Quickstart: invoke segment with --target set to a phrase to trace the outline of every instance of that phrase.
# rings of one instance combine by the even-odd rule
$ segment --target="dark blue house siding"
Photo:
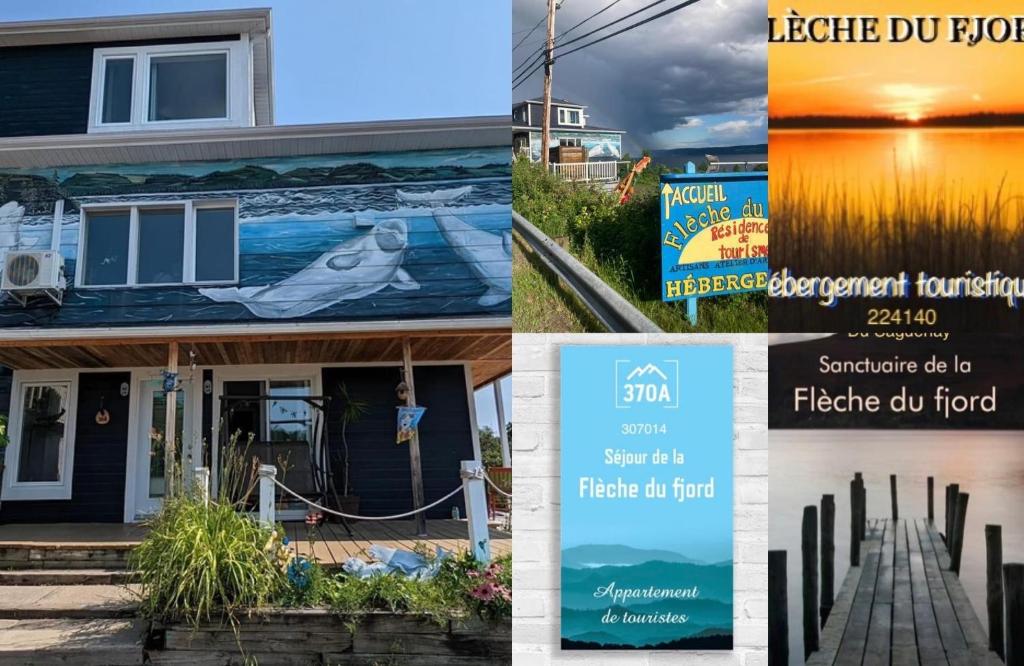
[[[72,500],[36,501],[5,501],[0,504],[0,523],[81,522],[107,522],[118,523],[123,521],[125,472],[128,434],[129,398],[120,396],[121,382],[130,382],[130,373],[81,373],[79,377],[72,492]],[[110,421],[105,425],[98,425],[94,418],[101,405],[110,413]]]
[[[236,40],[238,35],[225,36],[182,39],[51,45],[24,47],[9,47],[0,49],[0,137],[9,137],[87,133],[93,56],[94,49],[103,47]]]
[[[363,418],[348,427],[348,440],[351,459],[351,494],[358,495],[361,501],[359,513],[363,515],[388,515],[402,513],[413,508],[408,443],[396,444],[396,386],[402,380],[399,367],[342,367],[323,369],[324,394],[333,396],[329,408],[328,433],[337,490],[343,492],[343,447],[341,437],[341,412],[343,404],[339,389],[344,383],[351,398],[367,402],[370,410]],[[419,426],[425,501],[429,503],[446,494],[461,483],[459,473],[460,461],[473,459],[473,444],[464,369],[462,365],[440,366],[415,366],[414,372],[417,403],[428,408]],[[450,518],[452,506],[458,506],[463,517],[466,511],[460,492],[452,500],[426,512],[429,518]]]

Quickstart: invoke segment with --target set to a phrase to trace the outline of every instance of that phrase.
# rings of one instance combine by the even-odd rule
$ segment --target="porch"
[[[621,165],[631,166],[631,161],[589,161],[575,163],[562,163],[556,162],[548,164],[550,171],[564,180],[572,181],[608,183],[619,181],[619,174]]]
[[[62,569],[74,564],[83,565],[81,558],[75,562],[68,560],[68,553],[93,553],[99,566],[116,566],[113,558],[102,554],[124,553],[140,543],[147,529],[139,524],[93,523],[56,523],[52,524],[14,524],[0,525],[0,569],[17,568]],[[310,537],[305,522],[285,522],[284,527],[298,554],[308,556],[312,555],[326,567],[340,566],[350,557],[367,558],[366,549],[375,544],[408,550],[420,545],[434,551],[438,546],[452,553],[470,549],[466,520],[434,519],[427,521],[427,536],[416,536],[416,524],[414,520],[358,521],[351,523],[352,535],[348,535],[339,523],[325,523]],[[511,553],[512,543],[511,533],[495,529],[490,529],[491,549],[494,557]]]
[[[504,322],[480,321],[477,328],[457,328],[439,319],[430,331],[393,321],[387,331],[362,331],[329,325],[219,326],[38,332],[0,331],[0,364],[15,370],[7,378],[9,395],[0,385],[0,403],[10,398],[12,444],[8,449],[0,523],[132,523],[157,509],[165,486],[164,441],[177,441],[182,468],[209,467],[215,493],[219,477],[220,453],[229,434],[238,430],[256,435],[252,451],[263,463],[289,465],[288,485],[319,503],[338,509],[338,496],[345,497],[346,462],[351,451],[351,495],[362,498],[362,506],[348,512],[370,516],[402,513],[435,499],[459,484],[459,460],[481,459],[473,391],[511,371],[511,335]],[[52,437],[55,463],[20,455],[21,422],[40,417],[26,407],[40,387],[48,390],[61,437]],[[423,404],[429,412],[412,441],[395,445],[395,404]],[[358,422],[349,423],[347,444],[341,435],[345,387],[370,407]],[[13,471],[31,462],[57,480],[35,487],[16,479]],[[280,497],[279,520],[302,519],[305,507]],[[462,506],[460,497],[431,510],[427,517],[440,520]],[[177,400],[165,399],[163,372],[175,376]],[[402,532],[364,532],[366,539],[402,539]],[[441,540],[457,538],[451,530],[442,530]],[[118,533],[98,528],[110,541]],[[348,550],[330,550],[344,561]],[[248,409],[235,408],[243,396]]]

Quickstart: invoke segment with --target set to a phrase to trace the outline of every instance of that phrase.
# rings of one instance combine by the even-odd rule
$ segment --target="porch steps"
[[[121,585],[133,582],[137,577],[125,569],[19,569],[15,570],[0,570],[0,586],[76,585]]]
[[[74,664],[78,666],[123,666],[143,664],[143,642],[146,624],[138,620],[126,619],[82,619],[48,618],[23,620],[11,619],[0,619],[0,665],[41,666]]]
[[[0,569],[6,570],[13,569],[105,569],[126,569],[129,552],[138,544],[129,542],[117,543],[73,543],[21,542],[6,541],[0,544]]]
[[[44,666],[59,664],[74,664],[78,666],[118,666],[143,663],[143,648],[148,625],[136,617],[137,603],[132,586],[110,585],[36,585],[14,586],[1,585],[0,590],[0,666],[11,664],[30,664]]]

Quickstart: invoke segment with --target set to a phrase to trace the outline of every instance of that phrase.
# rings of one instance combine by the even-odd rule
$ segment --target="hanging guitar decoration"
[[[99,425],[105,425],[109,423],[111,418],[109,411],[104,408],[105,396],[101,396],[100,407],[95,416],[95,422]]]

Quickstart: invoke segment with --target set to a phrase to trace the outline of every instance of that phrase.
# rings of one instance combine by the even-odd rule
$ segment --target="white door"
[[[162,380],[146,380],[141,383],[139,428],[136,436],[135,517],[139,518],[157,512],[164,496],[164,438],[166,418],[166,395],[162,389]],[[185,384],[174,394],[177,402],[176,416],[177,450],[185,453],[184,468],[189,468],[192,455],[191,431],[190,386]]]

